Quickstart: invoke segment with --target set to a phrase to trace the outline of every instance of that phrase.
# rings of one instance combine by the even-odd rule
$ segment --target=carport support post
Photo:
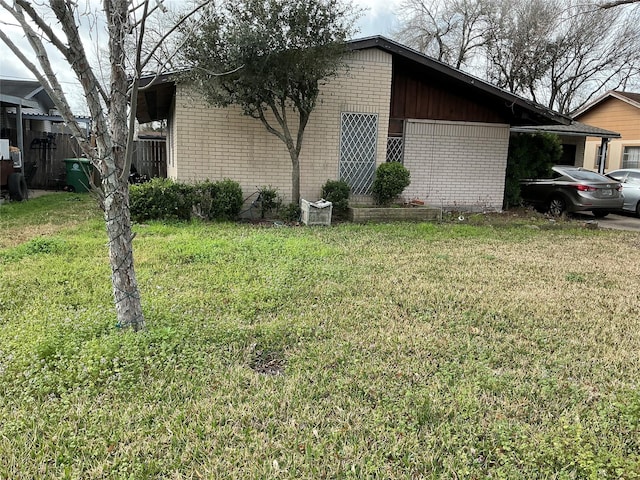
[[[16,116],[17,138],[17,147],[19,148],[21,157],[21,172],[24,176],[24,160],[25,156],[24,147],[23,126],[22,109],[21,104],[16,106]]]
[[[605,173],[605,165],[607,153],[608,148],[609,138],[603,137],[601,141],[600,152],[598,163],[598,171],[601,175]]]

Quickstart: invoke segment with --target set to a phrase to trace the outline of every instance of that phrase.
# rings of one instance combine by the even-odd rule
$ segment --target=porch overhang
[[[550,133],[565,136],[587,137],[606,138],[621,138],[621,134],[616,132],[611,131],[579,122],[573,121],[570,125],[550,125],[524,126],[512,127],[510,132],[517,133]]]

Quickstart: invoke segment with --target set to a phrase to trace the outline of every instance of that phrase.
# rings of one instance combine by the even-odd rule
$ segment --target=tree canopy
[[[411,46],[454,66],[485,78],[500,87],[538,102],[563,113],[574,111],[607,90],[627,88],[637,79],[640,68],[640,9],[632,6],[620,6],[616,9],[599,8],[598,4],[569,0],[405,0],[402,6],[402,25],[396,33],[397,37]]]
[[[237,104],[244,114],[260,120],[268,131],[279,138],[286,146],[292,162],[292,201],[298,203],[300,198],[300,180],[299,159],[305,129],[317,102],[321,84],[339,73],[343,67],[347,40],[354,31],[354,23],[358,14],[350,5],[339,0],[241,0],[224,2],[220,7],[208,10],[208,18],[202,25],[198,33],[186,40],[183,52],[189,71],[185,76],[211,105],[223,107]]]

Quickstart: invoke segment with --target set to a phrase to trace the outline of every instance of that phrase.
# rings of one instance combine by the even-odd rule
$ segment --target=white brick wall
[[[509,137],[509,125],[421,120],[408,120],[405,129],[405,144],[404,165],[411,171],[411,184],[402,195],[406,199],[419,198],[432,205],[452,208],[473,209],[493,209],[498,210],[502,208]]]
[[[276,137],[268,132],[260,121],[243,115],[237,107],[225,108],[208,107],[199,96],[178,85],[174,112],[169,130],[170,139],[168,176],[184,181],[212,180],[230,178],[239,182],[246,196],[262,185],[275,186],[288,203],[291,199],[291,160],[285,145]],[[385,161],[392,74],[391,55],[375,48],[351,53],[345,73],[322,86],[317,106],[306,129],[300,158],[301,166],[301,193],[303,198],[315,200],[320,197],[322,184],[328,179],[336,179],[338,175],[340,129],[340,115],[343,111],[379,114],[377,164]],[[289,112],[289,119],[295,119],[294,112]]]

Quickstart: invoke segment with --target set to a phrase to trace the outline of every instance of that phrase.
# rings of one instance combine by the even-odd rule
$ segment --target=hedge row
[[[243,193],[239,184],[235,181],[227,179],[215,182],[207,181],[195,184],[187,184],[164,178],[155,178],[148,182],[130,185],[130,211],[132,220],[138,222],[153,220],[190,220],[194,214],[201,218],[209,220],[233,220],[238,218],[243,205]],[[263,219],[268,214],[276,213],[279,218],[286,221],[295,221],[300,219],[300,207],[296,204],[283,205],[274,187],[262,187],[256,204]],[[328,180],[322,187],[323,198],[332,202],[337,216],[346,215],[350,190],[349,184],[341,180]]]
[[[148,182],[130,186],[130,209],[132,221],[141,222],[151,220],[189,220],[195,212],[198,216],[210,220],[232,220],[237,218],[241,210],[243,202],[242,190],[237,182],[227,179],[215,182],[207,181],[193,185],[176,182],[170,179],[155,178]]]

